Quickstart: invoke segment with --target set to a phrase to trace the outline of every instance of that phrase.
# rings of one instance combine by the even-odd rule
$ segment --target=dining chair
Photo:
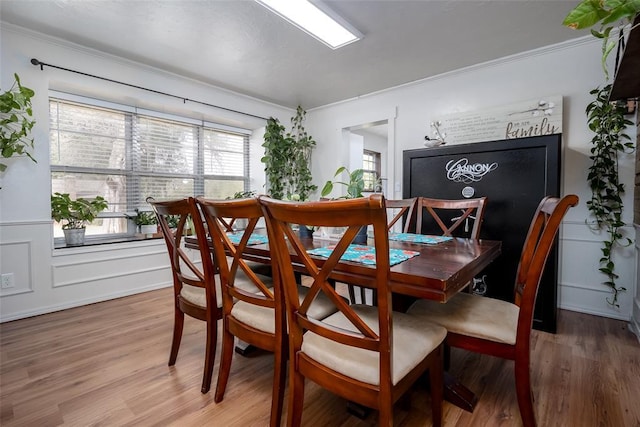
[[[415,232],[419,234],[440,234],[444,236],[457,236],[468,237],[472,239],[479,239],[487,201],[487,197],[468,199],[447,200],[424,197],[419,197],[417,203],[416,223]],[[473,221],[472,227],[470,227],[469,221]]]
[[[259,274],[251,269],[248,250],[259,235],[266,239],[266,234],[258,235],[256,227],[263,215],[261,207],[256,198],[224,200],[213,200],[200,197],[197,201],[206,222],[214,248],[214,254],[220,274],[223,314],[222,347],[218,378],[214,399],[217,403],[223,401],[230,374],[235,338],[254,346],[274,353],[274,368],[270,422],[271,427],[280,426],[283,404],[286,372],[287,340],[284,301],[279,283],[271,277]],[[336,311],[336,307],[327,298],[319,298],[313,306],[314,313],[322,318]],[[223,221],[230,217],[247,220],[246,228],[235,233],[227,231]]]
[[[210,388],[215,357],[217,341],[218,320],[222,318],[220,294],[220,284],[208,245],[200,213],[194,199],[190,197],[171,201],[156,201],[151,198],[147,199],[156,215],[169,255],[172,272],[174,296],[174,330],[168,366],[173,366],[176,362],[181,341],[185,314],[189,316],[206,322],[206,344],[204,370],[201,392],[206,394]],[[184,236],[190,228],[186,225],[192,222],[198,241],[198,256],[193,255],[183,247]],[[178,218],[177,228],[171,229],[168,220]]]
[[[569,208],[578,205],[578,196],[568,195],[562,198],[546,197],[541,200],[534,215],[523,246],[515,280],[513,303],[471,294],[459,293],[444,304],[423,300],[416,301],[409,309],[408,313],[422,318],[426,321],[440,324],[449,331],[445,342],[451,346],[515,361],[515,378],[517,398],[524,427],[536,426],[530,378],[530,338],[536,297],[544,267],[562,220]]]
[[[415,196],[414,198],[404,199],[398,199],[394,200],[390,199],[385,200],[388,218],[392,218],[388,222],[388,228],[390,232],[395,224],[399,221],[404,218],[404,224],[402,228],[402,232],[407,233],[409,229],[417,199]],[[348,284],[347,287],[351,303],[354,304],[357,302],[356,297],[356,290],[359,289],[360,299],[360,303],[366,303],[366,288],[353,286],[355,285]],[[377,299],[375,290],[371,290],[373,305]]]
[[[379,411],[379,425],[389,426],[393,425],[393,405],[428,369],[430,381],[433,425],[441,425],[443,387],[442,344],[447,331],[442,327],[420,321],[408,314],[392,312],[391,306],[389,246],[384,197],[377,193],[367,198],[335,200],[300,204],[276,200],[262,195],[259,199],[265,212],[271,253],[284,289],[289,333],[289,388],[287,426],[300,426],[302,421],[305,379],[309,379],[324,388],[344,398]],[[291,227],[298,223],[329,227],[348,227],[327,258],[322,260],[312,258],[304,244]],[[347,274],[351,269],[363,278],[357,285],[377,288],[378,294],[378,306],[350,305],[342,299],[329,281],[331,275]],[[367,224],[373,227],[375,254],[375,267],[352,263],[339,263],[359,229]],[[312,302],[320,295],[327,295],[339,310],[325,319],[318,318],[310,309]],[[301,295],[295,281],[293,263],[304,266],[313,282],[305,295]]]

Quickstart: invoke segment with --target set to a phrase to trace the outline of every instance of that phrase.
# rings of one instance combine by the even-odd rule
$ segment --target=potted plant
[[[601,248],[602,255],[599,261],[599,271],[605,275],[606,279],[603,284],[611,289],[612,297],[605,300],[613,306],[619,307],[618,301],[619,293],[627,289],[616,282],[619,276],[615,271],[614,254],[617,247],[630,245],[633,241],[623,235],[624,222],[622,218],[623,208],[624,183],[619,181],[618,160],[619,154],[633,151],[634,147],[624,130],[633,123],[625,118],[626,106],[624,102],[617,101],[611,102],[611,83],[589,91],[595,98],[586,108],[587,119],[590,130],[594,132],[590,159],[593,163],[589,168],[587,179],[592,192],[591,200],[587,201],[587,207],[595,220],[587,222],[594,231],[606,230],[606,237]],[[604,1],[582,0],[566,17],[563,24],[574,29],[584,29],[599,25],[599,30],[591,29],[591,34],[603,40],[601,61],[605,76],[605,81],[609,80],[607,58],[611,51],[619,44],[623,47],[625,30],[631,31],[640,24],[637,20],[640,9],[640,2],[633,0]],[[622,23],[617,29],[618,35],[611,36],[614,26]]]
[[[135,223],[140,229],[140,233],[144,234],[148,236],[153,234],[157,232],[157,219],[153,211],[141,211],[135,208],[136,215],[133,219]]]
[[[332,192],[335,184],[340,184],[346,186],[346,194],[337,198],[349,199],[354,198],[363,197],[363,191],[365,187],[364,177],[364,173],[363,169],[357,169],[351,172],[345,167],[343,166],[337,169],[334,175],[334,178],[340,175],[345,171],[348,175],[348,182],[340,181],[334,181],[328,180],[325,184],[321,192],[321,197],[326,197]],[[366,244],[367,240],[367,227],[363,227],[352,242],[362,244]]]
[[[285,134],[285,127],[275,118],[268,118],[264,139],[265,154],[261,160],[265,165],[265,170],[270,196],[277,199],[290,199],[294,194],[298,196],[300,200],[305,201],[317,188],[312,182],[312,177],[310,169],[312,151],[316,144],[315,140],[307,133],[304,127],[306,112],[298,105],[295,116],[291,118],[292,130]]]
[[[108,202],[102,196],[97,196],[91,200],[83,198],[72,199],[68,193],[62,193],[56,192],[51,197],[51,215],[54,220],[62,224],[62,229],[65,235],[65,241],[68,246],[75,246],[84,244],[86,224],[93,221],[101,211],[105,210],[108,206]]]
[[[22,86],[18,75],[14,74],[15,81],[10,89],[0,94],[0,153],[3,158],[9,158],[15,155],[25,155],[35,162],[36,162],[30,151],[34,146],[33,138],[29,138],[29,134],[36,122],[30,119],[33,113],[32,108],[31,99],[34,95],[34,91],[26,87]],[[5,171],[7,167],[5,163],[0,163],[0,172]]]

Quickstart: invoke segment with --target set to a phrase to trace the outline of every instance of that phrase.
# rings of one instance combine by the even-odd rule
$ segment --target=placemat
[[[253,245],[263,244],[268,242],[267,236],[262,234],[252,233],[250,236],[247,244],[248,246]],[[233,244],[239,244],[241,239],[243,235],[243,232],[227,232],[226,234],[229,238]]]
[[[446,236],[441,236],[427,235],[408,233],[389,233],[389,240],[393,240],[400,241],[416,243],[432,244],[436,244],[447,241],[452,240],[452,237]]]
[[[342,256],[341,260],[346,261],[350,261],[362,263],[368,265],[376,265],[375,252],[375,248],[371,246],[357,245],[351,244]],[[395,265],[418,255],[420,252],[390,248],[389,259],[390,265]],[[332,252],[336,245],[330,245],[322,248],[317,248],[307,251],[310,254],[328,258]]]

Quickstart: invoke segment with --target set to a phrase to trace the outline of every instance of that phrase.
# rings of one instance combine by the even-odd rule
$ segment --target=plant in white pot
[[[155,213],[151,211],[142,211],[138,209],[135,209],[136,215],[133,219],[135,223],[139,228],[141,233],[148,236],[153,234],[157,232],[157,219]]]
[[[86,224],[92,222],[101,211],[105,210],[108,206],[108,202],[102,196],[97,196],[91,200],[83,198],[72,199],[68,193],[62,193],[56,192],[51,197],[51,215],[54,220],[62,224],[62,229],[65,235],[65,241],[68,246],[75,246],[84,244],[84,237],[86,228]]]

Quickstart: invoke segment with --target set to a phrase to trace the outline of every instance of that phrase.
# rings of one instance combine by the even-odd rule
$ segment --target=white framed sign
[[[440,124],[439,128],[445,135],[445,142],[456,144],[519,138],[548,135],[562,133],[562,96],[556,95],[522,102],[512,105],[485,110],[471,112],[450,114],[439,119]]]

